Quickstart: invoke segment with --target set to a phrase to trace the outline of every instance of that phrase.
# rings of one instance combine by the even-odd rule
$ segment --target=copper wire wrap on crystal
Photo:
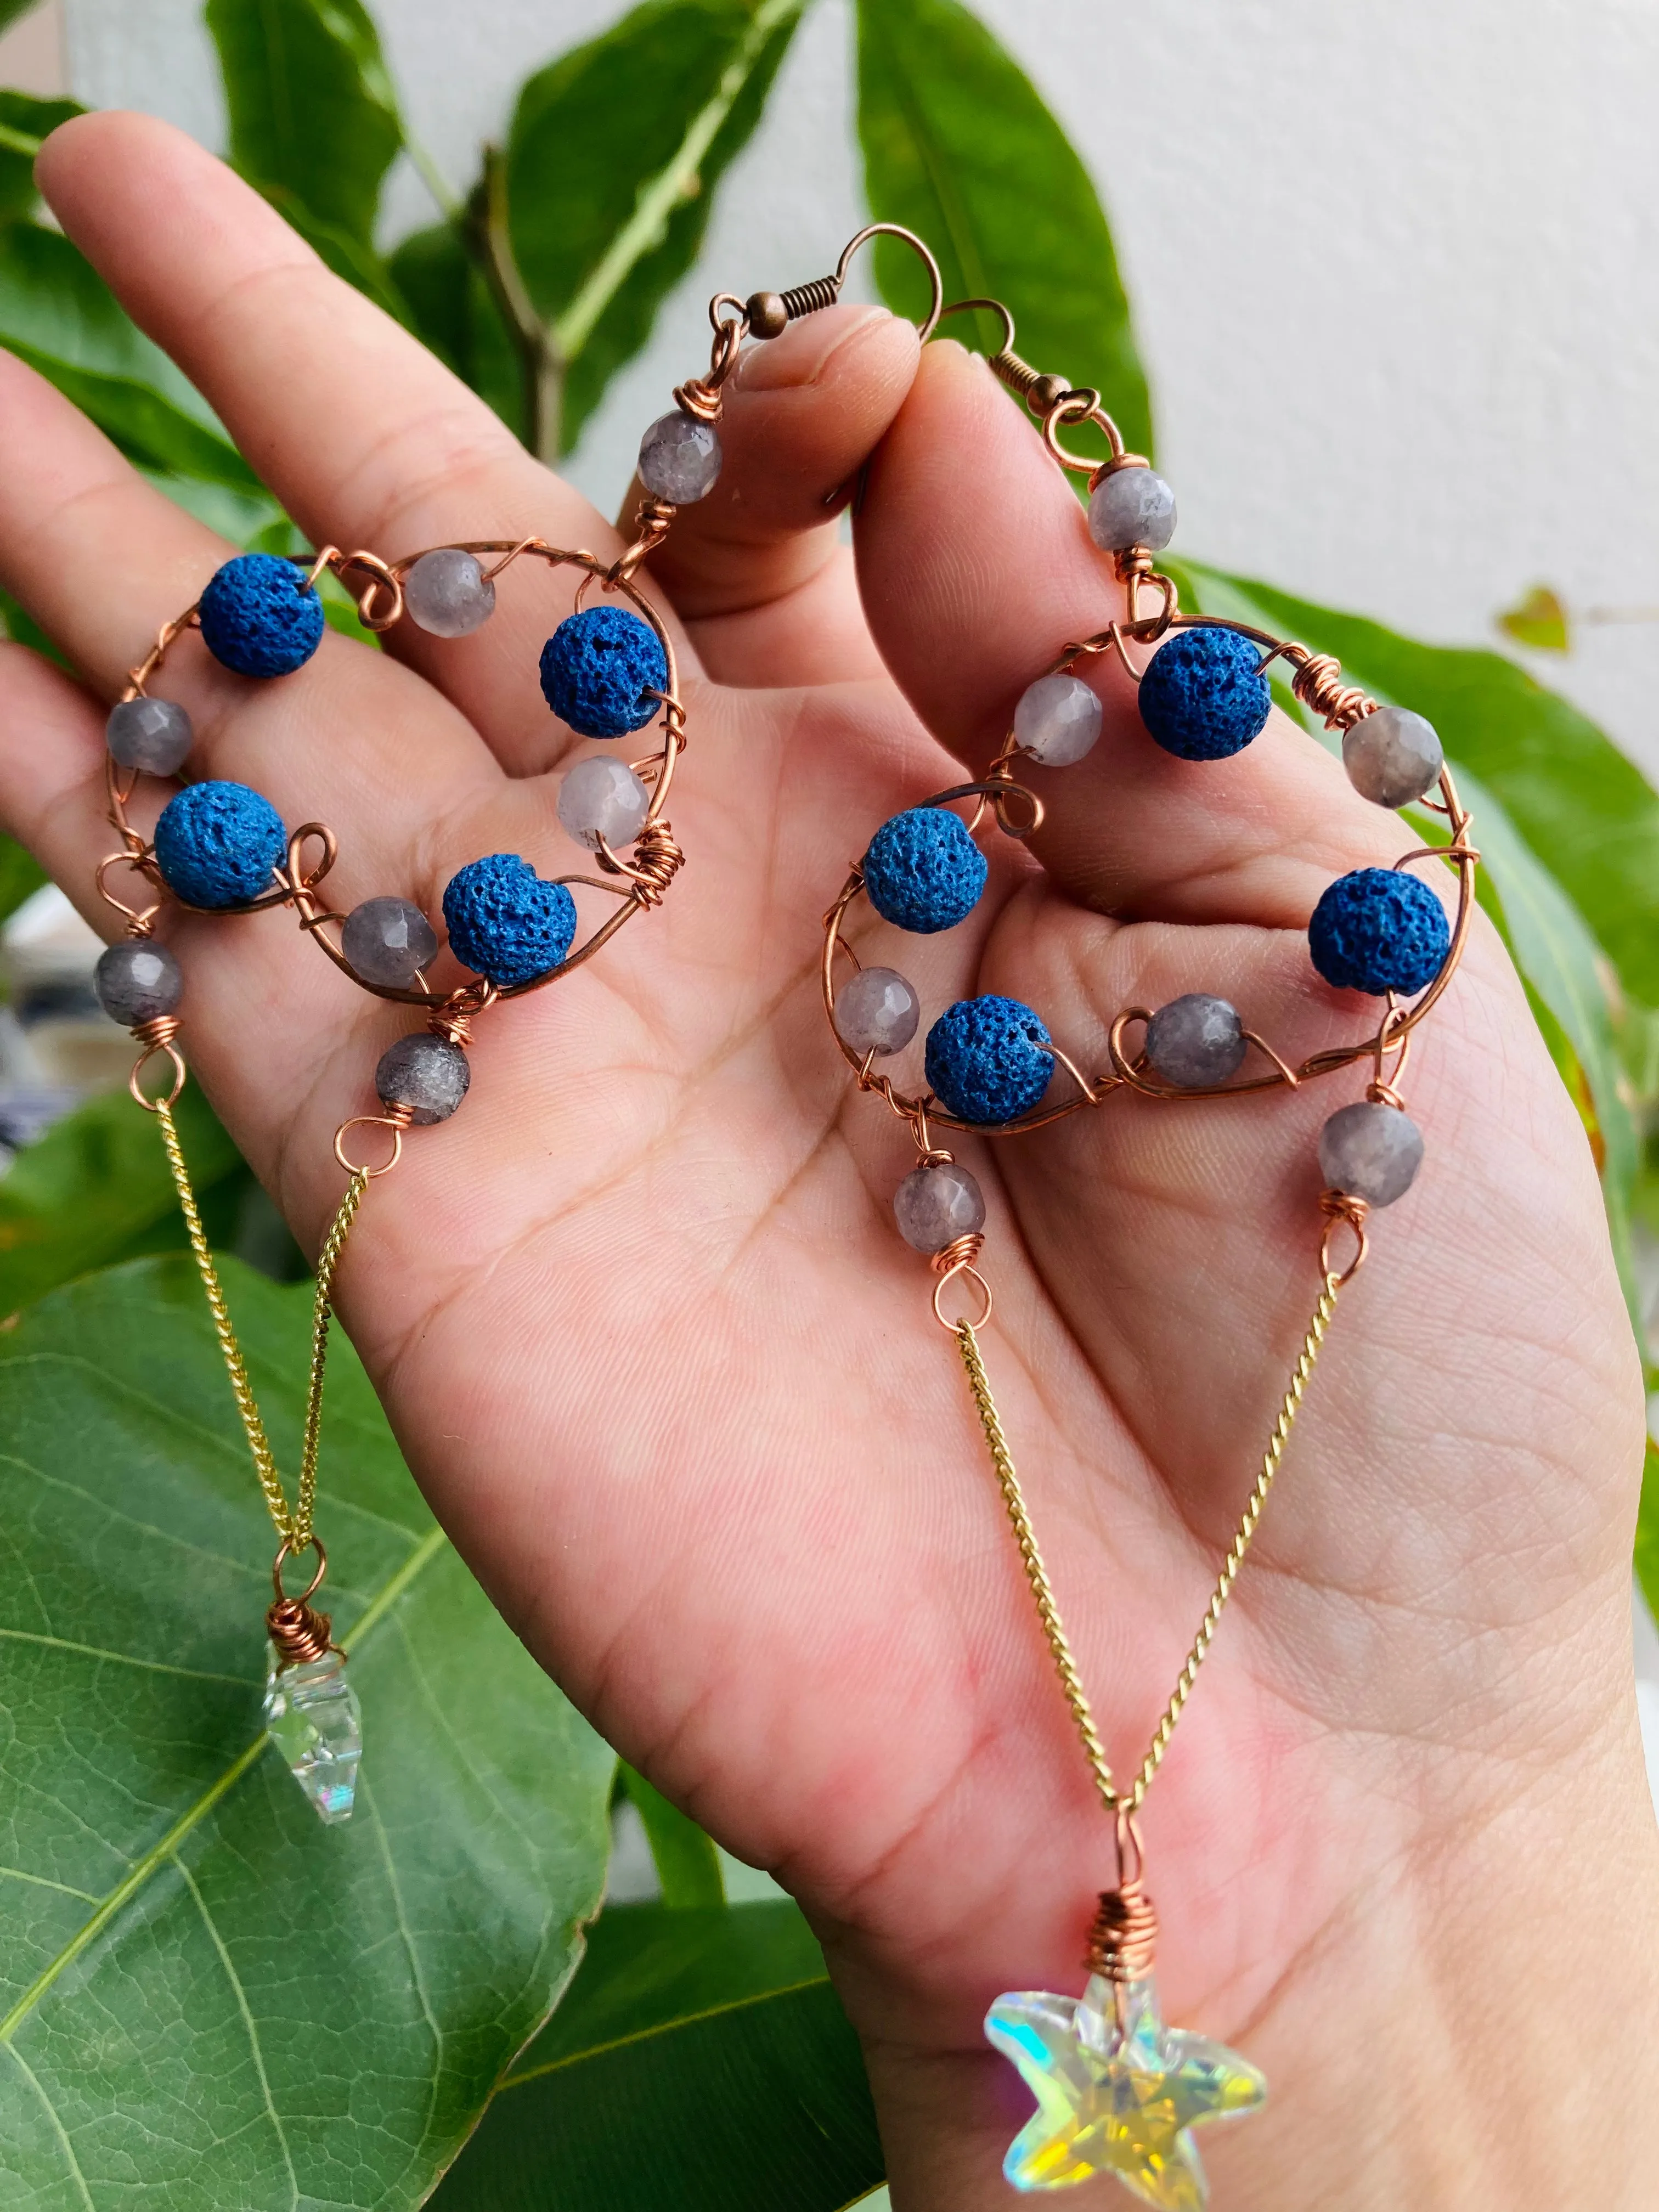
[[[308,1601],[319,1589],[326,1573],[326,1556],[320,1540],[313,1535],[307,1545],[293,1544],[284,1538],[276,1554],[271,1574],[276,1597],[266,1613],[266,1628],[281,1668],[312,1662],[336,1647],[331,1643],[331,1617],[312,1607]],[[308,1548],[314,1549],[318,1562],[310,1583],[299,1597],[289,1596],[283,1588],[283,1569],[286,1560]]]
[[[1117,1985],[1142,1980],[1150,1973],[1154,1961],[1158,1933],[1158,1917],[1143,1884],[1144,1861],[1138,1823],[1133,1809],[1120,1805],[1115,1815],[1115,1829],[1119,1877],[1115,1887],[1100,1894],[1085,1961],[1091,1972],[1101,1975]]]

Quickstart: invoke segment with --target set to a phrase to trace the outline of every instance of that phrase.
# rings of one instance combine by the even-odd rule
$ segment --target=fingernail
[[[744,350],[736,381],[744,392],[755,392],[804,387],[816,381],[839,348],[874,323],[892,321],[890,312],[882,306],[848,304],[815,313],[791,327],[776,340],[753,343]]]

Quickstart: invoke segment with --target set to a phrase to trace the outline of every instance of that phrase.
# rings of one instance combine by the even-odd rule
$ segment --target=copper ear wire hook
[[[933,333],[942,315],[943,281],[937,260],[925,242],[914,232],[897,223],[880,222],[866,226],[843,248],[833,279],[834,295],[836,300],[844,286],[852,261],[864,246],[878,236],[890,236],[908,246],[921,260],[927,273],[930,288],[929,313],[915,325],[920,341],[925,343]],[[791,295],[782,295],[787,305]]]

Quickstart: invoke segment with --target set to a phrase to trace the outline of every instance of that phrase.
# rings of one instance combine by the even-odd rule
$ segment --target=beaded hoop
[[[155,1115],[258,1480],[279,1540],[270,1609],[266,1724],[318,1813],[328,1823],[349,1817],[361,1752],[361,1717],[326,1616],[313,1605],[327,1564],[313,1523],[324,1374],[335,1274],[367,1186],[399,1164],[406,1131],[449,1119],[468,1095],[471,1024],[489,1008],[562,980],[599,952],[634,915],[660,905],[685,859],[664,812],[687,729],[672,636],[634,575],[667,535],[679,507],[707,495],[720,475],[722,396],[747,338],[767,339],[838,299],[853,256],[870,237],[889,233],[909,243],[927,264],[933,296],[921,335],[936,322],[942,290],[933,257],[911,234],[884,223],[859,233],[831,275],[784,293],[714,296],[709,371],[678,389],[675,410],[653,423],[641,443],[634,539],[613,562],[531,537],[444,545],[389,563],[373,552],[327,546],[302,560],[243,554],[222,565],[193,605],[163,626],[111,713],[106,728],[108,817],[121,842],[95,868],[98,892],[124,918],[126,934],[100,957],[95,981],[101,1003],[143,1048],[129,1080],[134,1100]],[[442,894],[450,951],[471,975],[446,990],[428,982],[441,943],[428,916],[401,895],[380,895],[343,914],[321,896],[339,851],[334,832],[319,819],[288,830],[269,800],[244,785],[217,780],[184,783],[146,840],[127,812],[140,774],[175,776],[193,742],[189,714],[147,688],[179,641],[193,629],[221,665],[253,682],[295,676],[317,652],[325,628],[319,585],[326,573],[354,592],[362,624],[383,635],[406,617],[436,637],[468,635],[494,613],[496,578],[522,560],[580,572],[573,611],[546,641],[538,670],[548,707],[578,735],[611,742],[659,722],[659,748],[636,761],[596,754],[568,769],[558,790],[557,817],[599,871],[542,878],[520,854],[485,854],[459,869]],[[349,1183],[319,1255],[310,1381],[296,1495],[290,1504],[264,1429],[200,1218],[173,1112],[187,1077],[180,1045],[182,972],[153,931],[167,903],[217,916],[286,907],[334,965],[374,997],[425,1011],[425,1029],[406,1032],[382,1054],[374,1075],[381,1111],[349,1115],[335,1133],[334,1152]],[[618,904],[579,942],[573,885],[611,894]],[[108,879],[118,866],[135,872],[155,896],[140,906],[118,897]],[[299,1598],[283,1590],[284,1562],[314,1552],[315,1574]],[[378,1163],[353,1157],[355,1131],[380,1131],[390,1145]],[[159,1058],[171,1073],[165,1093],[145,1091],[146,1070]]]
[[[1180,612],[1176,583],[1155,564],[1175,531],[1174,494],[1142,457],[1128,453],[1097,392],[1035,371],[1013,351],[1013,319],[1001,302],[975,299],[945,309],[985,308],[1003,317],[1004,341],[989,366],[1040,421],[1044,446],[1060,468],[1089,477],[1089,530],[1127,599],[1124,617],[1063,649],[1021,694],[1008,735],[983,776],[936,793],[881,825],[825,915],[820,982],[826,1017],[860,1089],[876,1094],[912,1131],[918,1158],[893,1200],[899,1233],[932,1261],[934,1317],[955,1337],[1048,1646],[1113,1837],[1117,1879],[1101,1896],[1088,1944],[1089,1983],[1081,1999],[1038,1990],[1006,1994],[991,2005],[985,2032],[1035,2092],[1038,2110],[1009,2149],[1003,2171],[1019,2189],[1060,2187],[1108,2172],[1149,2203],[1202,2206],[1207,2195],[1191,2126],[1259,2105],[1267,2087],[1257,2070],[1223,2046],[1163,2026],[1152,1977],[1158,1920],[1145,1890],[1139,1814],[1176,1729],[1259,1522],[1340,1292],[1367,1257],[1367,1216],[1410,1188],[1424,1150],[1398,1087],[1416,1029],[1450,985],[1472,925],[1478,854],[1437,738],[1425,720],[1344,685],[1337,662],[1248,626]],[[987,1213],[978,1182],[938,1140],[943,1132],[1015,1138],[1127,1091],[1161,1101],[1216,1099],[1300,1085],[1369,1060],[1364,1097],[1334,1112],[1322,1131],[1318,1297],[1256,1477],[1193,1645],[1133,1783],[1120,1785],[1108,1763],[993,1397],[978,1343],[993,1297],[980,1266]],[[1133,683],[1147,735],[1197,774],[1254,741],[1270,713],[1269,668],[1282,661],[1295,698],[1341,738],[1344,761],[1356,789],[1380,805],[1420,805],[1444,818],[1449,842],[1413,847],[1392,867],[1355,870],[1328,888],[1309,922],[1310,959],[1326,981],[1382,999],[1382,1018],[1368,1034],[1291,1063],[1222,999],[1192,992],[1157,1010],[1129,1006],[1109,1024],[1106,1067],[1087,1073],[1029,1006],[990,994],[956,1002],[927,1031],[925,1091],[906,1093],[875,1064],[910,1044],[921,1022],[920,994],[896,969],[863,964],[844,933],[860,900],[894,927],[927,935],[960,923],[981,897],[989,872],[975,838],[989,817],[1004,834],[1025,841],[1042,826],[1044,803],[1015,773],[1024,759],[1058,768],[1083,758],[1099,738],[1103,710],[1078,665],[1111,653]],[[1105,433],[1109,458],[1098,466],[1065,448],[1061,430],[1087,419]],[[1449,862],[1459,878],[1455,917],[1412,868],[1429,858]],[[1353,1240],[1346,1267],[1333,1257],[1333,1237],[1345,1226]],[[953,1285],[977,1308],[970,1317],[945,1307]],[[1047,1100],[1055,1078],[1070,1095]],[[1143,665],[1133,649],[1160,647]]]

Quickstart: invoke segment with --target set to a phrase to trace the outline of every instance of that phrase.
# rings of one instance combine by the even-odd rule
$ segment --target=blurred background
[[[1100,0],[984,0],[975,9],[1029,73],[1084,157],[1106,204],[1154,397],[1161,465],[1181,499],[1182,540],[1221,565],[1444,641],[1491,642],[1494,617],[1544,581],[1578,617],[1573,653],[1534,662],[1650,769],[1659,773],[1659,442],[1651,433],[1659,375],[1659,263],[1651,249],[1659,191],[1659,8],[1627,0],[1200,0],[1127,9]],[[818,272],[865,218],[849,116],[852,27],[845,0],[823,0],[803,21],[753,139],[732,167],[712,216],[706,264],[781,284]],[[456,193],[464,192],[528,72],[626,11],[617,0],[379,0],[375,15],[405,114]],[[88,105],[140,106],[222,147],[223,99],[198,0],[52,0],[0,46],[0,82],[64,85]],[[647,348],[615,379],[568,466],[607,511],[627,485],[640,428],[707,343],[702,267],[668,299]],[[434,202],[406,156],[392,175],[381,221],[388,240],[433,219]],[[1646,612],[1653,620],[1583,622],[1586,614]]]

